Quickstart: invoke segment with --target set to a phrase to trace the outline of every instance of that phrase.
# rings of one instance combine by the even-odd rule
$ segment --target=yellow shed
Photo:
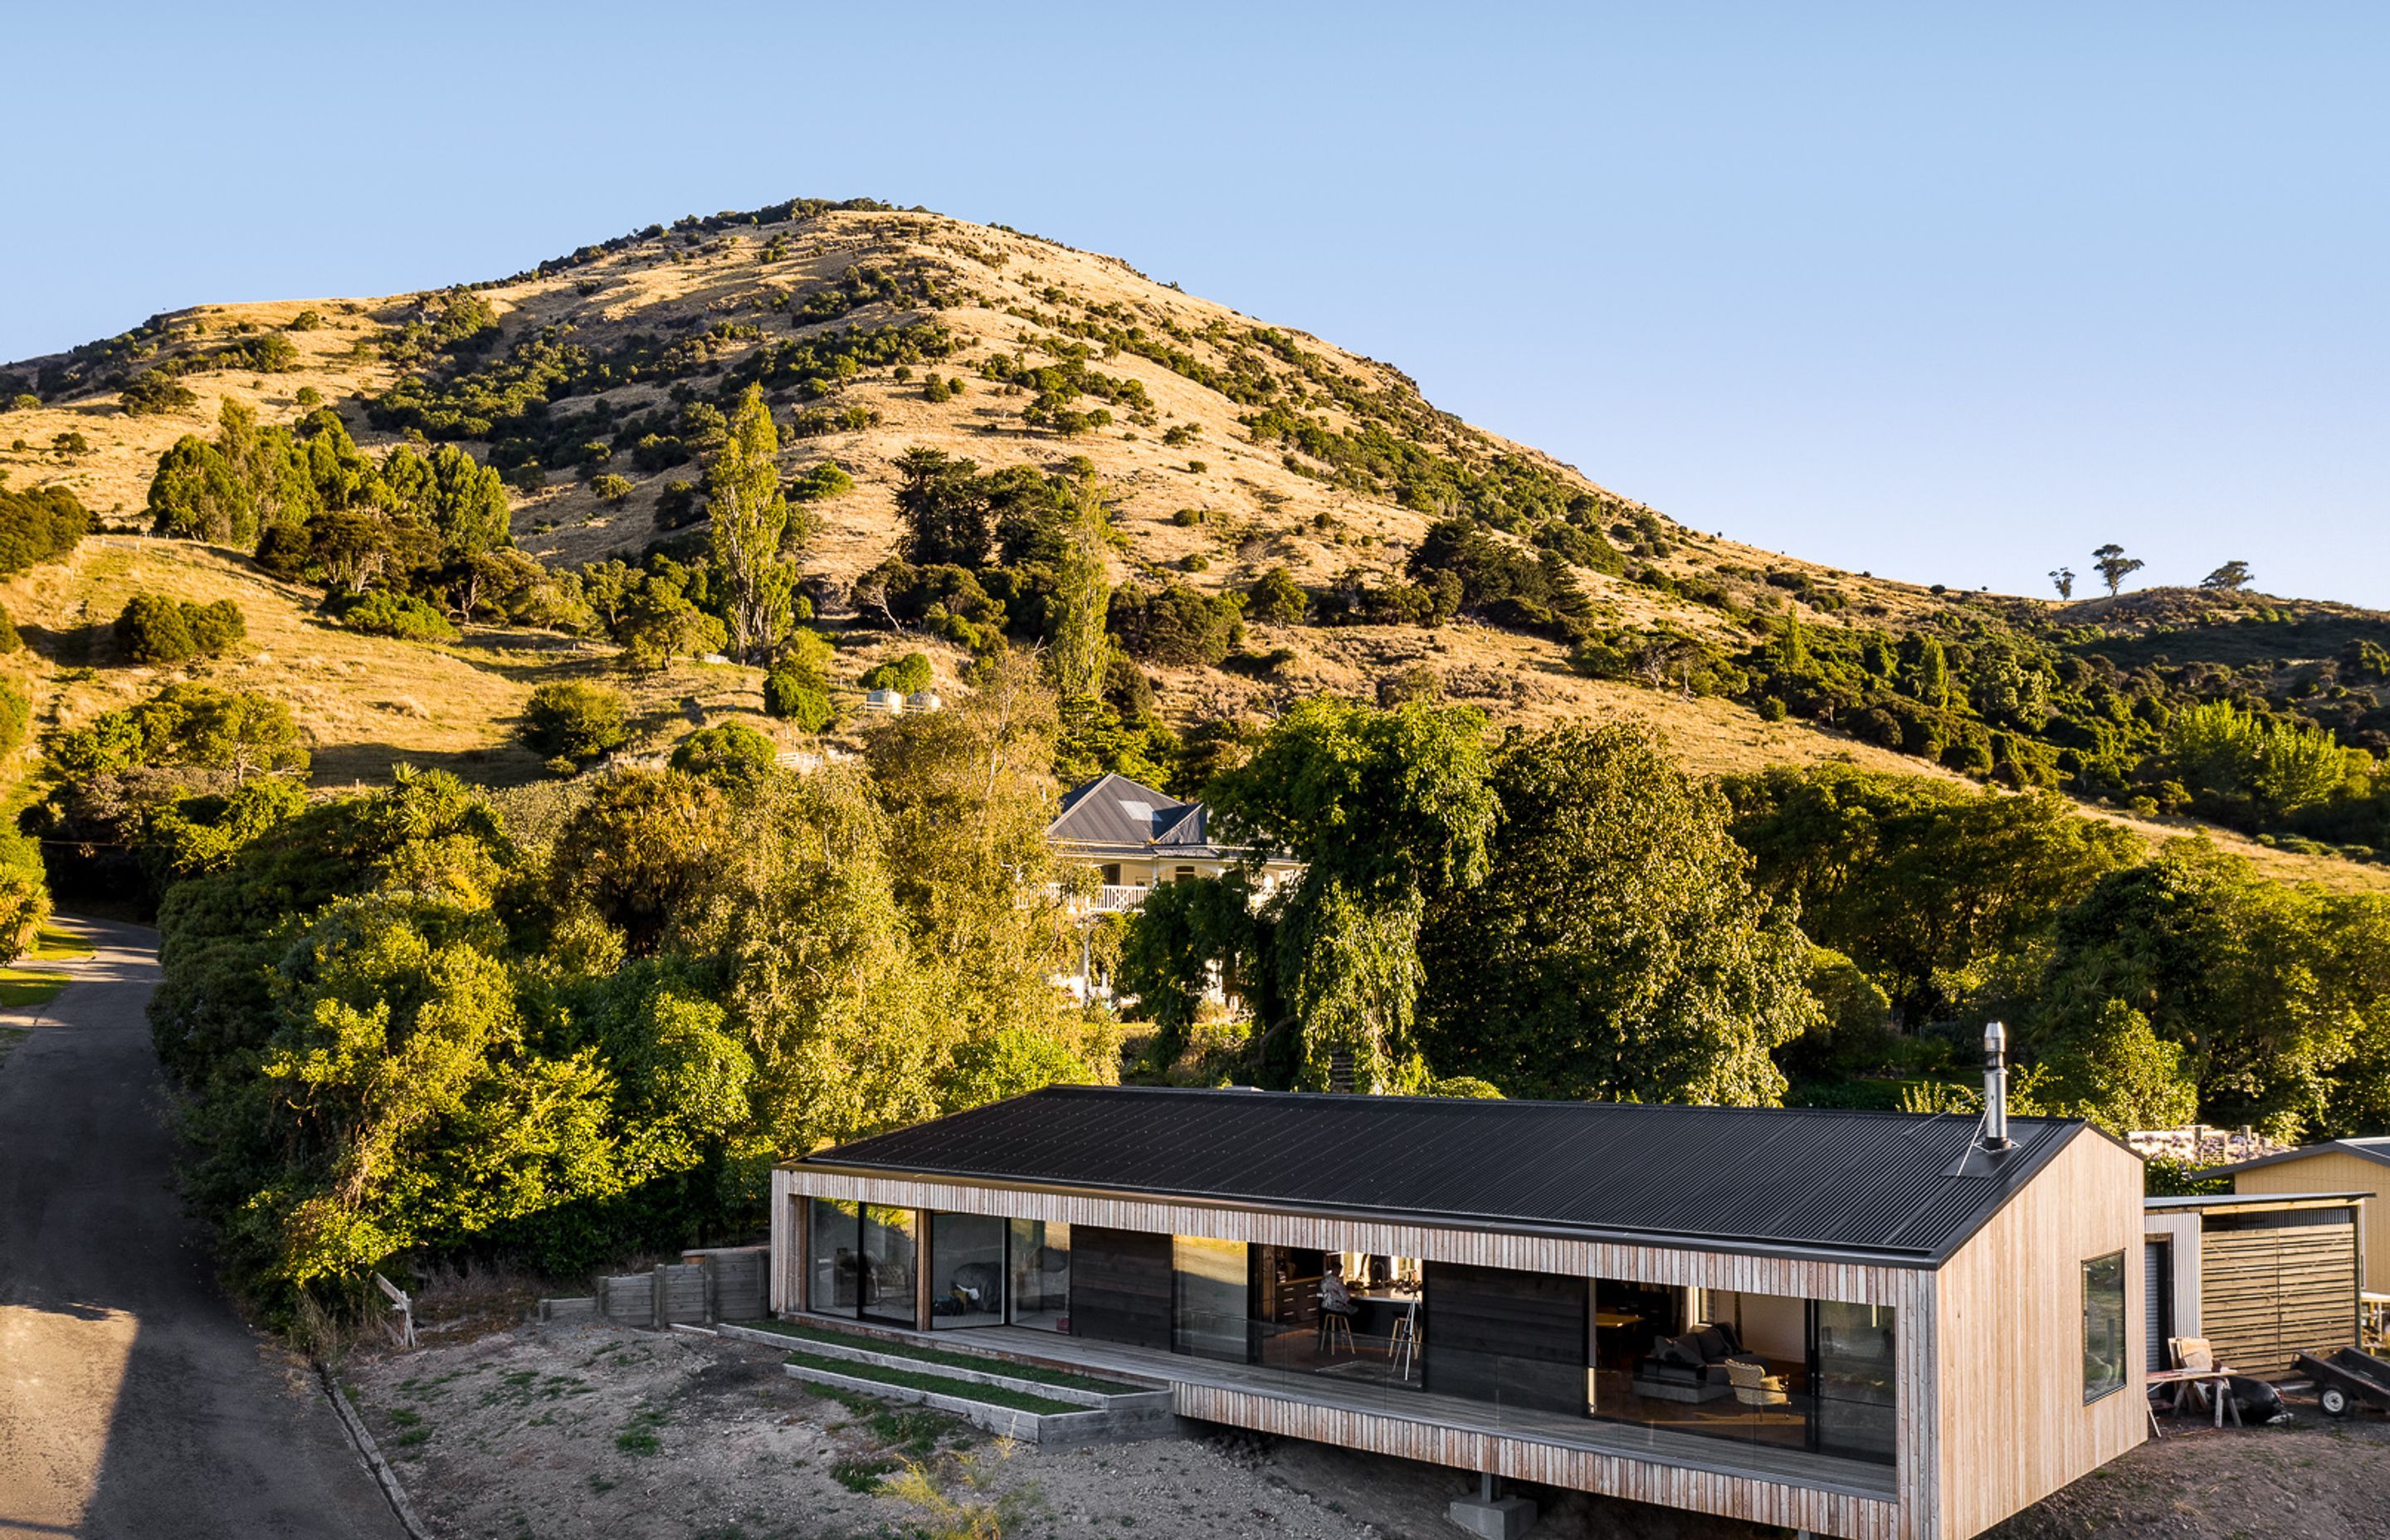
[[[2373,1200],[2364,1205],[2359,1239],[2364,1290],[2370,1294],[2390,1294],[2390,1136],[2332,1140],[2205,1172],[2206,1176],[2231,1176],[2237,1194],[2252,1196],[2326,1192],[2368,1193]]]

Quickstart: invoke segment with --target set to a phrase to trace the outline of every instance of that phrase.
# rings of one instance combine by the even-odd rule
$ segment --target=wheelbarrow
[[[2390,1361],[2350,1348],[2341,1348],[2327,1358],[2306,1353],[2295,1354],[2296,1366],[2312,1379],[2317,1387],[2322,1411],[2334,1418],[2346,1417],[2357,1405],[2364,1404],[2390,1413]]]

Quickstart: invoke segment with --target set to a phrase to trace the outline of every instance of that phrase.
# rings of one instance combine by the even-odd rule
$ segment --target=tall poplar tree
[[[1107,625],[1111,587],[1103,556],[1110,530],[1099,486],[1091,479],[1073,484],[1056,580],[1057,616],[1049,657],[1058,692],[1065,700],[1101,695],[1109,653]]]
[[[792,619],[792,576],[778,555],[789,515],[777,468],[777,434],[759,386],[750,385],[731,420],[727,439],[707,468],[705,483],[712,525],[712,555],[722,590],[730,651],[743,661],[757,661],[784,635]]]

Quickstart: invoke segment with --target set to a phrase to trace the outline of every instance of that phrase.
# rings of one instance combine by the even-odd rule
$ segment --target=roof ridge
[[[1561,1098],[1442,1097],[1423,1094],[1362,1093],[1273,1089],[1246,1085],[1201,1086],[1124,1084],[1057,1083],[1026,1094],[1033,1096],[1068,1094],[1162,1096],[1189,1097],[1238,1097],[1314,1099],[1360,1105],[1389,1104],[1462,1109],[1497,1107],[1617,1110],[1668,1114],[1723,1113],[1805,1116],[1810,1118],[1900,1123],[1921,1126],[1954,1116],[1948,1112],[1911,1113],[1898,1110],[1625,1101],[1574,1100]],[[2086,1123],[2082,1118],[2011,1114],[2010,1123],[2055,1128]]]

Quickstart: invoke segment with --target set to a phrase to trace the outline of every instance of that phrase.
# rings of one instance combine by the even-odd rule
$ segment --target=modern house
[[[773,1310],[936,1336],[1019,1358],[1166,1381],[1179,1416],[1857,1540],[1964,1540],[2129,1449],[2144,1438],[2141,1161],[2081,1121],[2005,1118],[1997,1084],[1981,1124],[1950,1116],[1119,1087],[1055,1087],[823,1151],[777,1168],[772,1187]]]
[[[2295,1354],[2360,1345],[2361,1227],[2367,1208],[2364,1193],[2317,1192],[2153,1198],[2145,1200],[2144,1264],[2144,1362],[2152,1369],[2168,1367],[2167,1338],[2207,1339],[2218,1363],[2260,1378],[2292,1373]]]
[[[2206,1170],[2203,1176],[2232,1178],[2236,1194],[2243,1197],[2304,1192],[2349,1192],[2370,1197],[2356,1243],[2362,1258],[2364,1290],[2376,1295],[2390,1295],[2390,1137],[2375,1136],[2332,1140]]]
[[[1155,886],[1196,877],[1217,877],[1251,860],[1251,850],[1212,842],[1209,810],[1200,802],[1181,801],[1114,772],[1070,790],[1062,800],[1060,812],[1046,831],[1049,841],[1067,863],[1092,868],[1099,880],[1089,905],[1096,912],[1134,909]],[[1264,892],[1296,867],[1291,862],[1263,862],[1260,885]]]

